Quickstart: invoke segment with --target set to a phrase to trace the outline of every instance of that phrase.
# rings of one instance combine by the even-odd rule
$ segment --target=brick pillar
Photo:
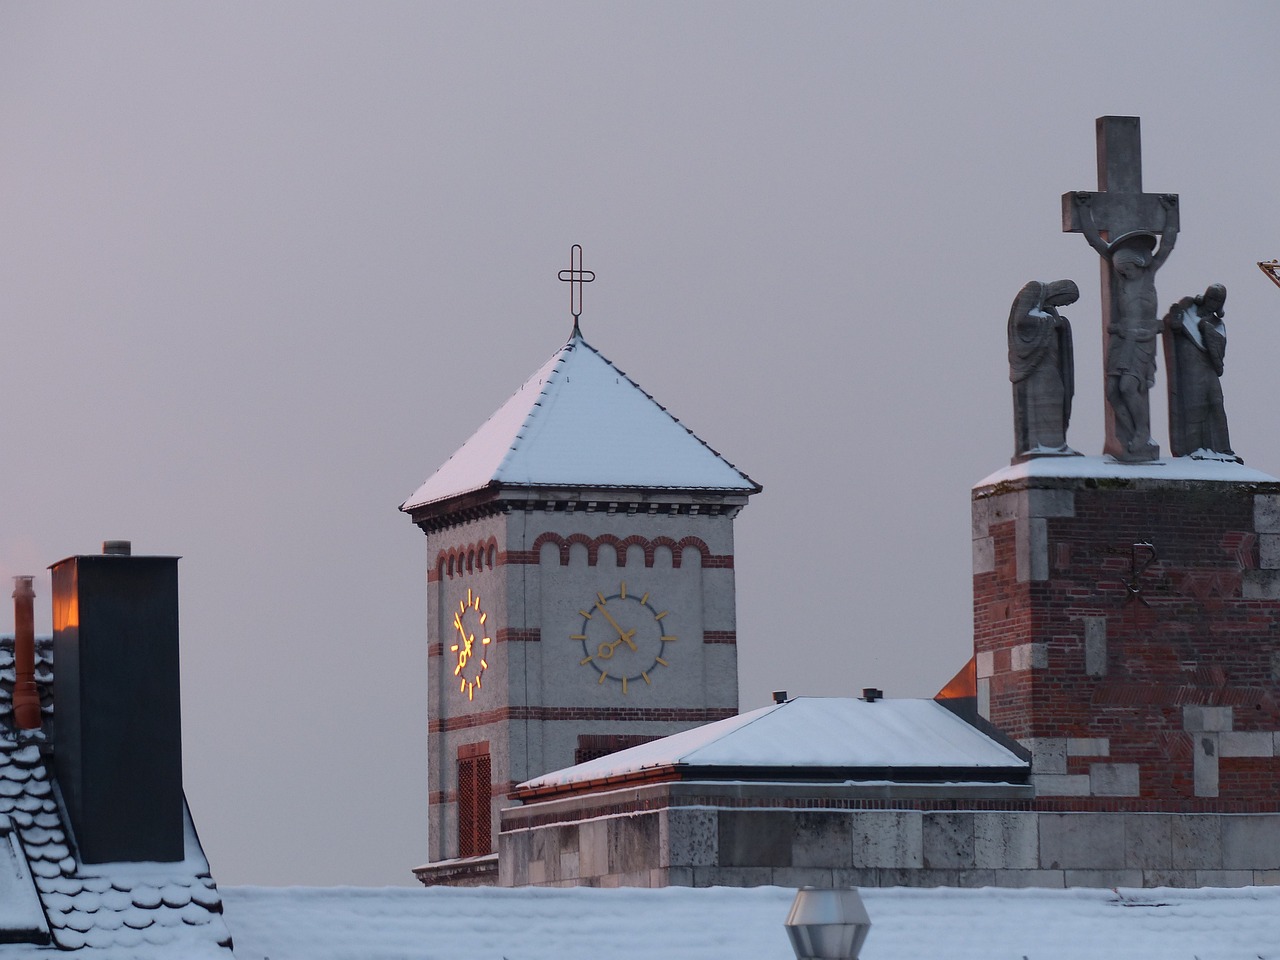
[[[980,713],[1031,749],[1038,801],[1043,808],[1196,811],[1280,810],[1280,482],[1238,467],[1247,480],[1179,479],[1174,471],[1189,469],[1179,460],[1168,466],[1135,468],[1133,478],[1035,476],[1030,469],[973,489],[975,659]]]

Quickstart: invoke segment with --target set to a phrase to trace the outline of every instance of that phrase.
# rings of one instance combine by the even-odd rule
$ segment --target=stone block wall
[[[1280,810],[1280,483],[1203,480],[1026,477],[973,491],[975,659],[980,713],[1033,752],[1033,781],[1041,809],[1252,813]]]
[[[589,797],[539,803],[506,811],[500,842],[500,883],[505,886],[706,886],[805,885],[830,886],[1179,887],[1280,884],[1280,814],[1056,813],[1023,809],[928,809],[940,800],[902,798],[898,809],[857,808],[874,801],[833,790],[803,797],[781,785],[751,785],[723,791],[716,806],[706,784],[661,784]],[[826,806],[771,806],[791,802]]]

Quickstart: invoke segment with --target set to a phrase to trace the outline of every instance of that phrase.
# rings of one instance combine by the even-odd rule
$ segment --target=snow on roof
[[[646,960],[672,956],[684,960],[793,960],[783,925],[796,890],[766,885],[752,888],[573,889],[417,888],[223,888],[226,916],[240,957],[279,960],[430,960],[465,957],[523,960]],[[872,926],[861,956],[865,960],[918,960],[939,956],[952,960],[1177,960],[1273,957],[1280,938],[1280,886],[1233,889],[861,889]]]
[[[1028,763],[933,700],[897,699],[868,702],[855,698],[796,698],[705,725],[545,775],[520,785],[520,790],[568,786],[670,766],[700,767],[823,768],[841,769],[888,768],[908,771],[912,768],[1026,768]]]
[[[62,817],[42,734],[23,736],[12,729],[11,697],[15,676],[13,638],[0,638],[0,835],[0,842],[11,851],[9,868],[24,860],[29,877],[21,887],[38,898],[45,923],[35,931],[0,905],[0,960],[13,960],[70,950],[87,960],[146,960],[153,957],[230,958],[229,935],[223,920],[221,899],[188,813],[184,807],[185,857],[179,862],[82,864],[74,854],[71,834]],[[47,726],[54,722],[52,701],[53,663],[51,638],[36,638],[36,682],[42,696],[42,719]],[[29,939],[46,933],[53,945],[4,941]]]
[[[653,488],[755,493],[760,487],[700,439],[576,332],[513,396],[400,507],[406,511],[495,484],[515,486],[565,486]]]
[[[1172,457],[1145,463],[1122,463],[1108,456],[1060,456],[1035,458],[997,470],[973,486],[976,489],[1030,477],[1177,480],[1219,480],[1237,482],[1277,482],[1277,478],[1235,462],[1189,457]]]

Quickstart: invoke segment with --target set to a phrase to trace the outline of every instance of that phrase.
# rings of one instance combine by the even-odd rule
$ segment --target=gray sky
[[[598,279],[585,290],[584,335],[765,489],[737,521],[741,705],[761,706],[773,689],[828,696],[880,685],[891,696],[930,696],[966,661],[971,647],[969,488],[1011,457],[1012,431],[1004,329],[1010,302],[1027,279],[1074,278],[1078,394],[1069,442],[1090,454],[1102,444],[1097,259],[1081,237],[1060,233],[1059,194],[1095,186],[1093,118],[1105,114],[1142,116],[1146,189],[1181,194],[1182,234],[1158,281],[1162,303],[1225,282],[1230,340],[1225,387],[1234,445],[1250,465],[1280,475],[1275,367],[1280,360],[1280,296],[1253,264],[1280,255],[1273,96],[1280,80],[1277,4],[965,3],[52,3],[11,1],[0,7],[0,387],[3,391],[0,576],[34,572],[110,538],[132,538],[136,552],[181,554],[186,792],[220,883],[399,884],[426,855],[424,536],[395,508],[569,336],[566,287],[555,279],[577,241]],[[41,573],[38,627],[48,630],[48,578]],[[1163,399],[1156,403],[1156,436],[1167,447]]]

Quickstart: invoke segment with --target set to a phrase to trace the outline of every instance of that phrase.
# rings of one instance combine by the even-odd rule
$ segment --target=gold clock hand
[[[615,641],[614,643],[601,643],[598,648],[597,656],[601,659],[608,659],[612,657],[615,647],[619,641]]]
[[[621,640],[625,641],[632,651],[636,651],[638,649],[636,644],[633,639],[636,630],[634,627],[632,630],[628,631],[622,635]]]
[[[627,633],[625,632],[602,604],[598,603],[595,605],[618,633],[620,637],[630,643],[630,641],[627,637]]]

